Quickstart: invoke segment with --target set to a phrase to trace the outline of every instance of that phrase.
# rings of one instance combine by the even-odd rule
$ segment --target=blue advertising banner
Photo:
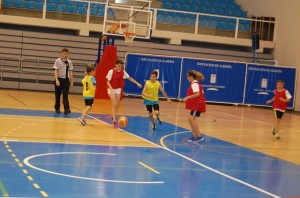
[[[244,89],[245,84],[246,64],[244,63],[239,63],[216,61],[208,60],[192,59],[184,58],[183,61],[182,74],[182,78],[180,90],[180,98],[185,98],[187,90],[190,85],[186,77],[187,71],[192,70],[200,71],[204,76],[205,80],[201,82],[203,87],[205,96],[207,101],[215,102],[238,103],[243,103]]]
[[[263,105],[266,106],[266,101],[275,97],[273,92],[276,87],[276,80],[283,80],[285,83],[285,89],[287,89],[294,98],[295,87],[296,69],[294,68],[279,67],[269,66],[265,66],[253,64],[249,64],[247,68],[247,80],[245,96],[245,104]],[[293,108],[294,104],[293,99],[288,105],[288,107]]]
[[[181,65],[181,58],[171,57],[166,57],[146,55],[136,54],[128,54],[126,64],[126,72],[141,84],[144,85],[146,80],[149,80],[151,72],[155,70],[158,72],[158,80],[161,84],[170,98],[178,98],[179,88],[180,75]],[[130,94],[141,95],[142,89],[138,88],[137,86],[130,82],[126,82],[124,90],[125,94]],[[161,92],[159,96],[162,96]]]

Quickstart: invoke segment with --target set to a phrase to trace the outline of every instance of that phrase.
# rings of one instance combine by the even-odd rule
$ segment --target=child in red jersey
[[[206,112],[206,102],[203,89],[201,84],[200,84],[198,80],[204,81],[204,77],[201,73],[194,70],[191,70],[187,72],[187,78],[190,83],[191,83],[189,89],[188,87],[187,95],[183,100],[186,104],[186,109],[190,110],[190,114],[188,118],[189,123],[191,127],[192,133],[192,137],[187,140],[197,142],[204,140],[204,136],[200,133],[198,124],[196,120],[197,116],[198,118],[202,112]]]
[[[140,84],[128,75],[127,72],[122,69],[124,64],[122,60],[117,60],[115,66],[115,68],[110,70],[109,71],[106,77],[107,78],[108,94],[111,100],[112,104],[112,115],[111,113],[112,119],[112,124],[115,128],[119,128],[118,127],[116,119],[116,113],[119,107],[120,97],[124,84],[124,79],[127,79],[138,86],[140,88],[143,86]]]
[[[280,138],[279,129],[280,123],[284,113],[287,108],[288,102],[290,102],[292,97],[288,90],[284,89],[284,81],[282,80],[278,80],[276,83],[276,88],[274,91],[274,97],[270,100],[269,100],[265,103],[269,104],[273,102],[273,108],[275,115],[275,120],[272,134],[278,139]]]

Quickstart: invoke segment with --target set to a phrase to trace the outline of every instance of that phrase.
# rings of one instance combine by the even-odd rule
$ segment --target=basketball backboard
[[[150,39],[151,34],[152,20],[152,12],[150,9],[151,5],[151,1],[145,0],[107,0],[107,5],[105,6],[104,21],[103,34],[105,35],[124,36],[124,32],[134,33],[136,38]]]

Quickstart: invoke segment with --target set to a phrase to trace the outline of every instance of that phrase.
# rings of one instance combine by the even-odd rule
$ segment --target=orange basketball
[[[124,128],[128,125],[128,121],[127,117],[123,116],[119,118],[118,123],[118,124],[120,128]]]

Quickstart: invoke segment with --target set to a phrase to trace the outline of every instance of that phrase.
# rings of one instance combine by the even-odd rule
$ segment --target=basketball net
[[[127,43],[133,43],[135,36],[136,38],[136,33],[130,32],[123,32],[126,44]]]

